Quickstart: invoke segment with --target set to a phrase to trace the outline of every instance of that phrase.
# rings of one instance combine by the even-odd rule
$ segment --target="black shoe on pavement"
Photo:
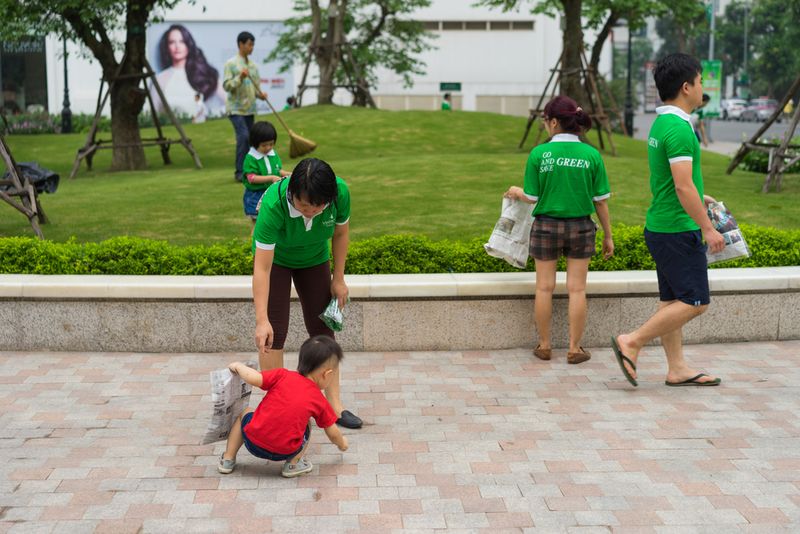
[[[337,419],[336,424],[345,428],[354,429],[358,429],[362,427],[363,423],[361,419],[351,412],[347,410],[343,410],[341,414],[341,418]]]

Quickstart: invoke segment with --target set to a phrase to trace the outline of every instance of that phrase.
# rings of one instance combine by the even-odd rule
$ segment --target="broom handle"
[[[268,98],[266,98],[266,92],[265,95],[265,101],[271,110],[278,120],[291,136],[292,132],[286,123],[285,123],[276,110],[272,105]],[[251,75],[250,78],[251,82],[255,85],[258,90],[260,90],[260,80],[256,80]]]
[[[282,125],[287,131],[291,136],[291,131],[287,125],[280,116],[269,100],[265,96],[265,100],[267,104],[272,111],[275,116]]]

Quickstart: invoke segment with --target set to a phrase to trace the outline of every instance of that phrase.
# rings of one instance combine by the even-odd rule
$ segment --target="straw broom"
[[[313,141],[305,138],[293,132],[279,115],[268,99],[265,99],[269,107],[277,119],[287,131],[290,138],[290,145],[289,154],[292,159],[308,154],[315,150],[317,144]]]

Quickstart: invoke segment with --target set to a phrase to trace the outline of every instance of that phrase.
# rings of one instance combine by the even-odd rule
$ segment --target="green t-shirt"
[[[246,189],[259,191],[267,189],[271,184],[269,183],[250,183],[246,178],[248,174],[255,174],[261,176],[273,175],[280,176],[280,172],[282,168],[282,163],[280,158],[274,150],[265,155],[251,147],[250,151],[247,153],[243,162],[243,178],[242,182]]]
[[[307,220],[288,203],[286,196],[289,179],[284,179],[271,185],[263,195],[253,235],[253,252],[257,248],[268,250],[274,249],[274,264],[289,268],[296,269],[312,267],[330,260],[329,240],[333,237],[335,226],[347,223],[350,216],[350,198],[349,189],[343,180],[337,176],[338,198],[311,220]]]
[[[445,110],[447,111],[451,110],[451,105],[450,103],[446,101],[442,101],[441,106],[441,110]]]
[[[685,161],[692,161],[692,180],[702,201],[704,190],[700,161],[700,146],[690,122],[690,116],[675,106],[663,106],[656,109],[658,116],[651,127],[648,142],[648,157],[652,198],[646,217],[645,227],[651,232],[674,233],[697,230],[700,228],[685,211],[677,195],[670,164]]]
[[[532,149],[526,165],[523,190],[527,197],[536,202],[533,215],[545,215],[561,218],[569,218],[586,216],[595,212],[594,202],[608,198],[610,194],[610,185],[603,161],[598,151],[590,145],[580,142],[578,136],[571,134],[557,134],[550,141]]]

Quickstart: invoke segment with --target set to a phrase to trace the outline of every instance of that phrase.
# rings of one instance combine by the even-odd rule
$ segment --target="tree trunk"
[[[138,116],[144,104],[146,97],[146,92],[140,87],[138,79],[124,79],[116,82],[110,96],[111,106],[111,129],[114,146],[112,160],[112,170],[137,170],[146,168],[146,161],[143,147],[141,145],[141,137],[138,124]]]
[[[332,104],[335,90],[334,84],[335,76],[341,60],[341,46],[344,42],[344,21],[347,10],[347,0],[330,0],[327,13],[328,17],[326,31],[322,35],[322,14],[318,0],[311,0],[312,18],[312,46],[319,72],[318,104]]]
[[[583,48],[583,37],[581,17],[582,5],[582,0],[561,0],[564,10],[565,27],[563,33],[563,45],[562,72],[560,88],[560,93],[576,100],[580,105],[584,105],[585,97],[581,82],[581,55]]]
[[[619,14],[612,10],[609,14],[607,19],[604,25],[598,34],[593,45],[589,65],[595,75],[599,75],[599,64],[601,57],[602,50],[611,30],[619,19]]]

